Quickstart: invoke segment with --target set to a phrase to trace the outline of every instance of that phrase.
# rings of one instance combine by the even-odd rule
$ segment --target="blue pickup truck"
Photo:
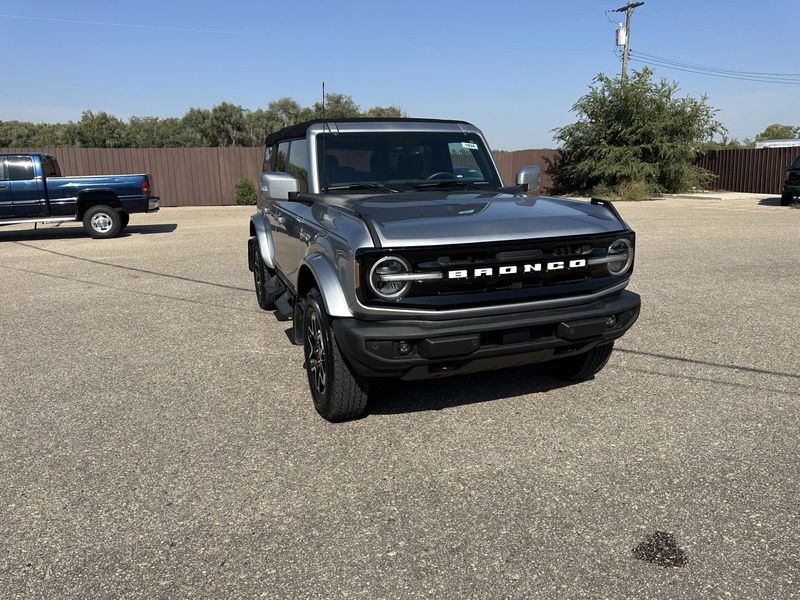
[[[56,159],[52,155],[34,153],[30,154],[0,154],[0,225],[20,224],[53,223],[68,221],[82,221],[85,230],[92,238],[109,238],[117,235],[128,225],[130,213],[156,212],[159,208],[159,198],[152,195],[150,176],[146,174],[63,177]]]

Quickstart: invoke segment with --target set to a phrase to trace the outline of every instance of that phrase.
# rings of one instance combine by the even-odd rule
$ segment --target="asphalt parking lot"
[[[780,208],[775,199],[742,198],[728,201],[674,199],[617,206],[639,235],[633,288],[644,298],[641,319],[620,343],[608,367],[591,382],[563,387],[542,366],[434,382],[389,385],[365,419],[333,426],[316,415],[307,389],[301,348],[289,345],[285,324],[258,309],[246,263],[248,207],[186,208],[132,216],[129,236],[103,241],[89,240],[78,226],[34,230],[0,228],[0,597],[34,597],[513,598],[792,598],[800,596],[800,376],[798,328],[800,210]],[[683,567],[664,567],[634,558],[633,549],[655,531],[669,532],[688,559]]]

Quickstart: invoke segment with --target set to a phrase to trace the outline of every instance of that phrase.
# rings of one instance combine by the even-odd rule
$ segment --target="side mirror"
[[[299,180],[289,174],[281,172],[270,172],[268,173],[262,173],[260,183],[260,190],[262,198],[266,200],[289,200],[289,194],[298,192],[300,188]]]
[[[516,185],[527,185],[527,191],[534,191],[538,190],[540,183],[540,168],[537,166],[522,166],[516,174]]]

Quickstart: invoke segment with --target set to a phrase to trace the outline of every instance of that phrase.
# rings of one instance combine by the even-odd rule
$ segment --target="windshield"
[[[340,192],[359,190],[370,191],[398,191],[414,189],[427,189],[438,186],[477,188],[499,188],[501,184],[482,139],[477,134],[456,132],[416,132],[323,133],[317,136],[318,167],[323,191]]]

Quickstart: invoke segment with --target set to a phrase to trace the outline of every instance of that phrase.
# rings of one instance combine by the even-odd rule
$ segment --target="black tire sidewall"
[[[96,239],[106,239],[114,237],[118,234],[122,227],[122,219],[119,212],[112,207],[105,205],[97,205],[87,209],[83,217],[83,222],[84,228],[89,235]],[[92,218],[101,213],[105,213],[112,220],[112,226],[110,230],[106,232],[99,232],[93,228],[91,222]]]
[[[316,290],[311,290],[304,300],[303,321],[302,333],[303,337],[303,349],[309,386],[316,409],[321,414],[328,414],[330,407],[331,393],[335,386],[332,343],[335,343],[331,330],[330,321],[321,304],[321,298]],[[306,328],[310,322],[310,315],[315,312],[319,320],[325,346],[325,363],[326,379],[325,392],[321,393],[317,390],[308,367],[309,347],[309,342]]]

